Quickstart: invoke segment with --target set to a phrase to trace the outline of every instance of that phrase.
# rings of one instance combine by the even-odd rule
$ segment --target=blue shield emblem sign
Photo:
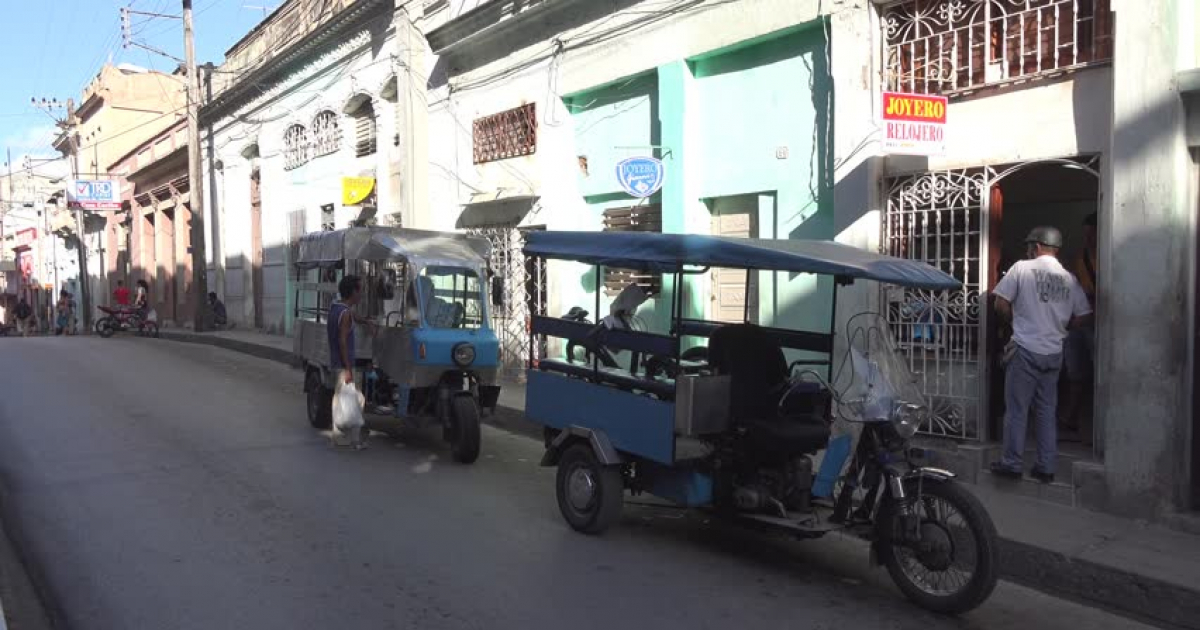
[[[642,198],[651,196],[662,187],[665,176],[665,167],[660,160],[650,157],[633,157],[621,161],[617,166],[617,179],[623,190],[632,196]]]

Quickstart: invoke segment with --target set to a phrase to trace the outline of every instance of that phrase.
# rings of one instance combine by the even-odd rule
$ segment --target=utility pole
[[[199,122],[200,86],[194,50],[193,5],[192,0],[182,0],[188,111],[187,124],[191,229],[190,234],[193,270],[194,330],[200,332],[207,328],[207,310],[206,306],[207,290],[205,238],[204,203]]]
[[[79,267],[81,302],[84,331],[91,331],[91,294],[90,279],[87,262],[87,249],[85,235],[85,222],[82,206],[77,204],[75,208],[76,238],[78,263]],[[72,159],[72,166],[75,179],[78,179],[80,173],[79,164],[79,139],[75,129],[75,115],[73,106],[68,105],[68,129]]]

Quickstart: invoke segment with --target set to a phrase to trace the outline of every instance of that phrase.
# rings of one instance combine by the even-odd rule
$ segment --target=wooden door
[[[251,258],[254,324],[256,329],[262,329],[264,326],[263,307],[264,309],[263,276],[262,213],[261,202],[260,171],[254,170],[251,176]]]
[[[758,287],[757,274],[740,270],[714,269],[711,273],[712,292],[711,319],[722,322],[739,323],[744,321],[758,323]],[[757,236],[756,206],[751,203],[732,199],[720,199],[713,203],[711,234],[721,236],[743,238],[751,238]],[[749,290],[747,295],[747,273],[750,273]]]

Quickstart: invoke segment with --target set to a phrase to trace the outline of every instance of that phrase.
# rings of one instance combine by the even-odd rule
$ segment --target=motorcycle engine
[[[789,460],[781,467],[763,468],[734,487],[732,496],[734,505],[738,510],[752,512],[765,512],[785,517],[787,511],[806,512],[810,511],[811,493],[814,478],[812,460],[806,456],[798,456]]]

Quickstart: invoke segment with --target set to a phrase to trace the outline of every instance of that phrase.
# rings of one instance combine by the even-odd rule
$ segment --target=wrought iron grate
[[[329,110],[324,110],[317,114],[313,121],[312,129],[314,157],[332,154],[340,150],[341,138],[341,132],[337,114]]]
[[[909,0],[887,8],[883,13],[887,87],[896,91],[933,94],[961,93],[987,86],[1017,82],[1111,61],[1113,24],[1110,0]]]
[[[479,164],[532,154],[536,153],[537,139],[537,124],[535,103],[531,103],[473,121],[473,147],[474,163]]]
[[[893,338],[905,356],[907,366],[919,381],[931,407],[931,421],[920,430],[926,433],[972,439],[981,439],[982,402],[986,381],[986,314],[981,308],[986,274],[985,221],[987,206],[988,171],[982,169],[926,173],[889,179],[882,242],[884,253],[903,259],[923,261],[958,278],[965,286],[957,291],[930,291],[884,286],[882,301]]]
[[[288,170],[295,169],[307,162],[309,158],[309,145],[308,132],[303,125],[296,124],[287,128],[284,135],[284,168]]]

